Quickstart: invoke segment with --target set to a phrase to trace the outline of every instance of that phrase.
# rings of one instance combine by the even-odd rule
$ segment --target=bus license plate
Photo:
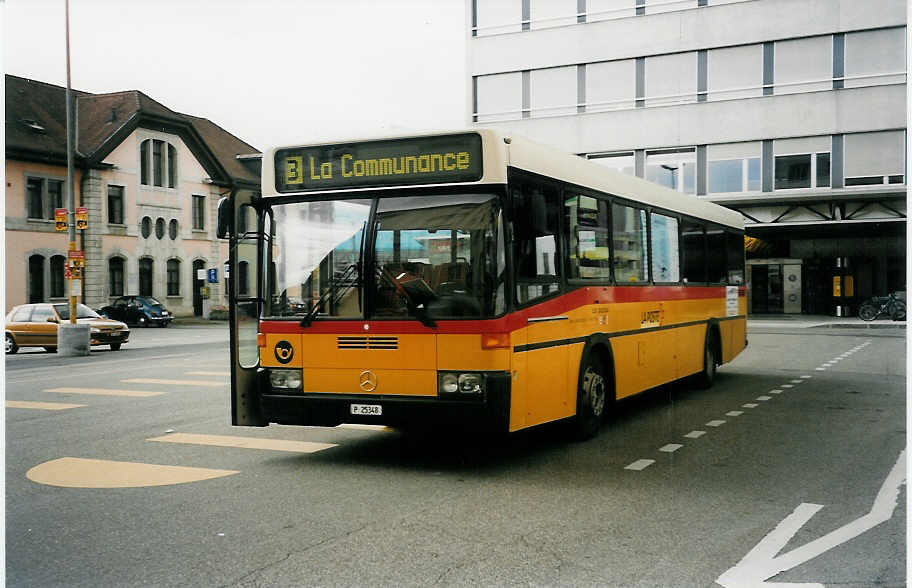
[[[382,416],[382,405],[350,404],[351,415]]]

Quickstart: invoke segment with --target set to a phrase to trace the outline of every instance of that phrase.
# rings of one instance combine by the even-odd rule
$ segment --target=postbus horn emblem
[[[375,390],[378,384],[377,376],[369,370],[364,370],[359,376],[359,386],[362,391],[367,392],[371,392]]]

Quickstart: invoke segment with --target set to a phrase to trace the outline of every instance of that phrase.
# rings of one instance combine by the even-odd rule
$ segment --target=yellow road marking
[[[226,371],[187,371],[186,375],[212,376],[223,376],[227,377],[230,376],[230,372]]]
[[[223,382],[219,382],[195,380],[178,380],[164,379],[142,378],[123,379],[121,382],[128,383],[153,384],[157,384],[181,386],[221,387],[226,384]]]
[[[64,457],[35,466],[26,473],[27,478],[37,483],[48,485],[75,488],[122,488],[169,485],[200,481],[222,477],[238,473],[238,471],[162,465],[141,463]]]
[[[23,401],[7,400],[5,404],[6,408],[21,408],[28,409],[51,410],[63,410],[85,406],[87,405],[62,403],[42,402]]]
[[[251,449],[259,449],[305,453],[312,453],[337,446],[335,444],[325,443],[292,441],[245,437],[195,434],[183,433],[176,433],[148,439],[148,441],[154,441],[229,447]]]
[[[47,392],[94,395],[115,396],[138,397],[148,397],[166,394],[164,392],[148,391],[126,390],[95,388],[60,387],[44,390]]]

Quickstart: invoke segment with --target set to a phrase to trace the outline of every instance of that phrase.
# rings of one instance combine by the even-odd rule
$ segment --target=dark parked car
[[[167,327],[173,318],[172,314],[158,301],[150,296],[124,296],[115,300],[113,304],[102,308],[98,312],[103,316],[130,324],[145,327],[153,324],[162,327]]]

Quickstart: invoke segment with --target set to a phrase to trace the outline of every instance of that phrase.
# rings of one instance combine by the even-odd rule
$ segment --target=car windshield
[[[78,304],[76,317],[77,319],[86,318],[101,318],[94,310],[83,304]],[[69,304],[55,304],[54,308],[61,320],[69,320],[70,316],[69,308]]]
[[[313,318],[360,318],[365,316],[365,301],[370,300],[370,315],[379,318],[406,318],[427,319],[494,316],[505,311],[504,291],[505,259],[501,212],[498,198],[490,194],[465,194],[459,195],[392,197],[380,198],[371,219],[372,199],[297,203],[273,207],[275,236],[272,247],[274,266],[270,282],[270,316],[303,316]],[[362,276],[363,258],[370,255],[373,276]],[[369,233],[373,243],[362,243]]]
[[[163,306],[160,302],[155,299],[151,297],[143,297],[145,298],[140,298],[136,300],[140,302],[152,306]]]

